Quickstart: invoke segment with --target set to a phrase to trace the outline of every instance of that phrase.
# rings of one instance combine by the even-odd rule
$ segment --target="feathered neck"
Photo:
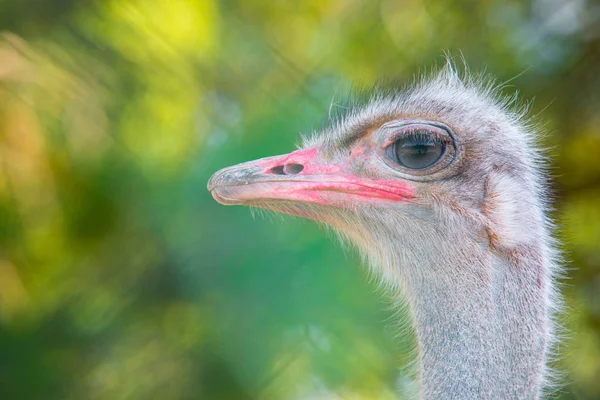
[[[552,274],[552,248],[543,240],[547,235],[543,224],[537,226],[537,235],[527,235],[532,240],[505,240],[503,231],[494,230],[493,222],[484,216],[469,223],[456,224],[452,222],[452,211],[444,210],[444,215],[451,217],[444,222],[419,224],[420,234],[404,235],[393,235],[389,226],[376,237],[392,237],[394,240],[380,241],[378,246],[361,246],[384,284],[392,294],[401,292],[408,301],[418,342],[418,360],[422,399],[539,399],[547,382],[548,373],[546,365],[553,338],[553,304],[554,280]]]

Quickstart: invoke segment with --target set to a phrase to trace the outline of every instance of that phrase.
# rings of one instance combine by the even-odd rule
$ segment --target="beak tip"
[[[223,178],[224,172],[227,168],[218,171],[213,174],[209,179],[207,183],[207,189],[212,192],[213,190],[223,183]]]
[[[242,204],[238,200],[228,197],[232,187],[231,183],[237,181],[234,166],[222,169],[214,173],[209,179],[207,183],[207,188],[214,200],[223,205],[233,205]]]
[[[209,178],[209,179],[207,183],[207,190],[212,192],[212,191],[215,187],[216,186],[215,181],[215,177],[216,173]]]

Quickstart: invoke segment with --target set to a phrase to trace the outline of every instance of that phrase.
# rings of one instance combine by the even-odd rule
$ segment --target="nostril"
[[[283,164],[282,166],[278,166],[273,168],[270,170],[273,174],[280,175],[285,175],[284,168]]]
[[[300,164],[287,164],[283,166],[283,173],[286,175],[294,175],[300,173],[304,168],[304,166]]]
[[[304,166],[300,164],[287,164],[271,168],[270,171],[272,174],[279,175],[294,175],[300,173],[304,168]]]

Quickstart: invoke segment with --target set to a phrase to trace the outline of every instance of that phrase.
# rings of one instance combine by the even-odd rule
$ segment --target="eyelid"
[[[433,135],[428,132],[424,132],[421,130],[416,131],[410,131],[405,134],[400,136],[398,140],[394,143],[398,143],[401,139],[405,145],[431,145],[439,143],[446,144],[438,135],[434,134]]]
[[[440,128],[431,125],[423,124],[412,124],[410,125],[406,125],[401,127],[395,128],[392,134],[386,138],[383,147],[386,148],[393,144],[401,138],[412,132],[420,131],[424,131],[428,134],[436,135],[436,138],[443,142],[449,143],[452,139],[446,131]]]

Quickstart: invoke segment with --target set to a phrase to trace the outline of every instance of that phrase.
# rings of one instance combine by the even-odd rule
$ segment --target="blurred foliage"
[[[253,219],[248,209],[217,206],[205,188],[208,176],[220,167],[258,157],[291,151],[300,133],[319,125],[328,110],[354,83],[367,84],[383,79],[410,80],[416,72],[440,63],[443,49],[465,57],[474,71],[486,70],[528,99],[536,98],[531,111],[544,126],[553,162],[556,214],[570,269],[564,290],[569,307],[563,319],[571,337],[560,349],[566,385],[558,395],[561,399],[600,399],[600,73],[600,4],[597,0],[467,1],[359,1],[123,0],[0,0],[0,209],[0,399],[301,399],[332,398],[390,399],[408,397],[416,388],[408,367],[414,342],[409,330],[398,334],[392,310],[375,294],[354,254],[347,254],[311,222],[291,218]]]

